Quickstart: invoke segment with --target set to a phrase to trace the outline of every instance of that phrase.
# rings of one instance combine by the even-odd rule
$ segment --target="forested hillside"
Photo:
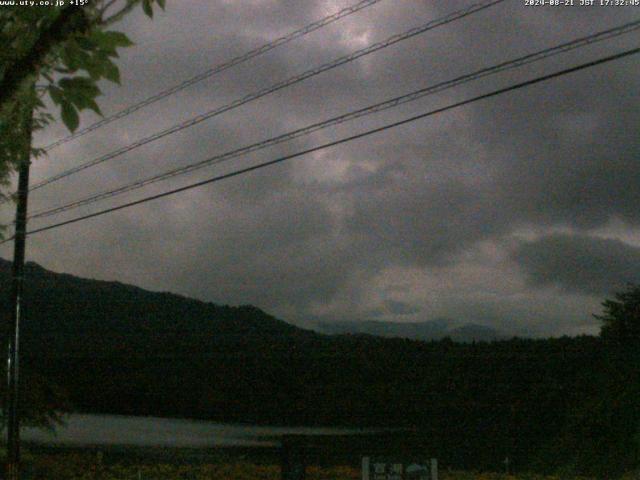
[[[469,468],[495,468],[507,455],[515,468],[548,471],[563,469],[599,474],[620,472],[638,465],[640,385],[636,350],[592,336],[541,340],[523,339],[463,344],[447,340],[428,342],[360,335],[322,335],[294,327],[253,307],[218,306],[166,293],[155,293],[117,283],[94,281],[50,272],[29,263],[22,343],[23,364],[29,379],[35,372],[65,392],[73,409],[85,412],[189,417],[225,421],[280,424],[381,426],[417,428],[447,465]],[[8,298],[9,262],[0,262],[0,294]],[[2,301],[3,315],[7,316],[7,301]]]
[[[413,322],[361,321],[318,322],[316,326],[321,333],[332,334],[353,334],[360,333],[393,338],[404,338],[427,341],[444,339],[448,337],[455,341],[465,342],[482,341],[491,341],[507,338],[504,334],[490,327],[469,323],[457,326],[453,320],[444,318],[419,322]]]

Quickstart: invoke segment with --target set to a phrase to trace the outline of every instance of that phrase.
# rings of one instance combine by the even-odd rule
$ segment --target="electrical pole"
[[[27,206],[29,187],[30,153],[31,149],[32,121],[31,110],[25,120],[24,131],[19,133],[25,135],[25,149],[22,160],[18,169],[18,185],[15,224],[14,253],[12,269],[11,312],[9,330],[7,356],[7,386],[6,399],[4,411],[7,428],[7,441],[6,480],[19,480],[20,472],[20,423],[19,400],[19,352],[20,324],[23,314],[22,302],[23,298],[24,270],[26,240]]]

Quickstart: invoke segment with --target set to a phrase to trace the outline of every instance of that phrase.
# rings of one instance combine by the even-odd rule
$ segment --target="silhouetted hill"
[[[365,334],[393,338],[406,338],[415,340],[428,341],[438,340],[448,337],[458,342],[491,341],[505,338],[505,336],[493,328],[474,324],[468,324],[458,327],[452,327],[453,321],[448,319],[436,319],[431,321],[419,322],[395,322],[373,321],[351,321],[317,322],[317,331],[327,334]]]
[[[21,328],[25,339],[33,336],[82,334],[135,336],[144,334],[181,336],[186,335],[304,335],[310,333],[274,317],[251,305],[234,307],[204,302],[165,292],[152,292],[133,286],[120,283],[85,279],[70,275],[51,272],[32,262],[28,262],[26,266],[25,303],[28,315]],[[0,259],[0,295],[8,296],[10,284],[10,262]]]
[[[91,280],[50,272],[33,263],[28,264],[21,355],[23,395],[28,398],[33,392],[28,379],[37,374],[49,380],[51,389],[65,391],[77,412],[184,417],[248,423],[414,427],[430,446],[429,454],[442,459],[443,464],[462,468],[497,469],[506,455],[521,469],[551,470],[567,464],[577,472],[603,476],[629,469],[638,463],[632,445],[640,424],[638,358],[617,358],[599,338],[517,339],[463,344],[452,339],[494,335],[493,331],[473,324],[448,331],[446,321],[414,324],[388,338],[366,334],[325,335],[297,328],[252,306],[229,307],[199,301],[168,293],[158,293],[119,283]],[[8,319],[9,263],[0,259],[0,313],[6,326]],[[390,326],[382,322],[365,322],[356,326],[388,335]],[[441,334],[444,328],[448,338],[427,342],[398,337]]]
[[[498,340],[505,339],[506,335],[493,328],[486,326],[474,324],[467,324],[451,329],[447,334],[452,340],[462,342],[494,341]]]

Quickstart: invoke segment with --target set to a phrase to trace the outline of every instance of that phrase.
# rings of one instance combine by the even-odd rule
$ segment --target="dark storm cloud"
[[[598,238],[581,235],[565,235],[557,234],[533,241],[522,243],[513,254],[515,259],[523,268],[534,285],[558,285],[566,291],[584,293],[592,295],[605,296],[623,288],[627,283],[640,283],[640,248],[629,245],[619,240]]]
[[[368,242],[367,250],[384,256],[388,261],[411,265],[439,265],[454,261],[454,256],[479,240],[488,238],[505,231],[510,213],[502,211],[490,187],[485,184],[470,184],[462,178],[448,178],[437,170],[448,169],[441,164],[456,164],[455,142],[460,140],[453,138],[446,151],[439,150],[437,141],[429,145],[425,144],[419,157],[407,158],[400,152],[370,179],[359,184],[353,196],[355,206],[348,227],[356,237]]]
[[[610,269],[581,266],[556,283],[544,280],[553,277],[553,255],[510,258],[513,234],[530,231],[544,235],[558,228],[578,232],[578,236],[519,245],[517,252],[581,251],[584,259],[601,247],[584,239],[595,230],[614,238],[609,226],[616,219],[637,238],[640,196],[640,141],[638,137],[640,72],[634,57],[489,100],[248,175],[31,238],[30,258],[54,270],[133,283],[147,288],[173,291],[221,303],[252,303],[294,322],[318,318],[364,319],[376,312],[388,319],[420,321],[439,315],[500,327],[504,331],[544,334],[595,330],[588,320],[613,272],[623,273],[622,264]],[[233,149],[490,65],[628,21],[639,13],[636,8],[526,8],[521,1],[511,1],[389,48],[195,126],[33,194],[32,209],[48,207]],[[101,107],[108,114],[352,3],[347,0],[300,0],[186,1],[168,2],[167,11],[150,21],[138,11],[120,25],[139,45],[121,53],[122,87],[105,84]],[[194,86],[52,152],[48,160],[36,163],[32,179],[38,180],[387,37],[469,5],[469,1],[382,0],[378,5]],[[107,202],[104,207],[323,143],[631,46],[638,34],[629,39],[615,40],[439,94],[391,111],[310,135],[234,162],[164,182]],[[66,134],[58,124],[37,138],[42,145]],[[96,119],[86,113],[83,126]]]
[[[411,315],[417,313],[421,310],[419,307],[408,304],[403,302],[388,300],[385,305],[389,313],[402,316],[407,315]]]

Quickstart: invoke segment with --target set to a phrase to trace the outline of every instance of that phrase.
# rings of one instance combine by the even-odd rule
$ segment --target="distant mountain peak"
[[[364,334],[385,337],[392,337],[426,341],[438,340],[447,337],[459,342],[486,341],[498,340],[506,336],[491,327],[470,323],[456,326],[457,322],[452,319],[441,317],[421,322],[392,322],[376,320],[352,321],[319,321],[316,325],[316,331],[327,334]]]

